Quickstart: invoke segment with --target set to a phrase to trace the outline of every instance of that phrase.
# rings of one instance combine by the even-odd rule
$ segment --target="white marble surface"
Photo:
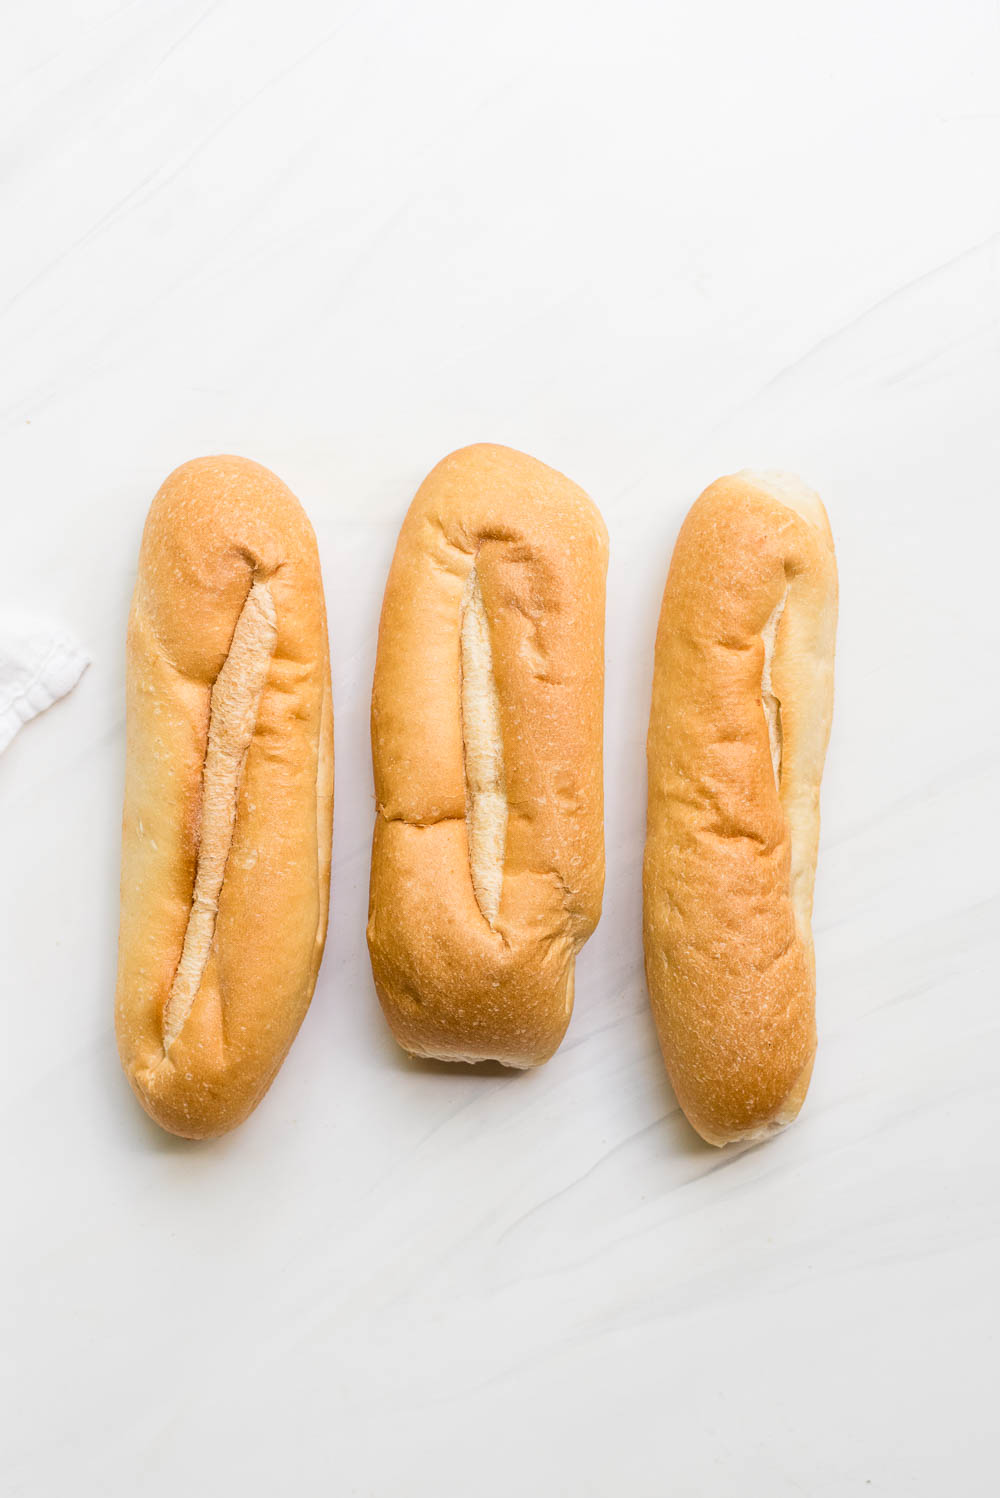
[[[934,3],[464,3],[54,0],[6,7],[1,65],[0,452],[4,598],[70,623],[95,659],[74,695],[27,728],[0,761],[6,1362],[5,1495],[354,1494],[385,1498],[638,1498],[994,1492],[998,1237],[997,772],[1000,24],[993,0]],[[372,991],[363,935],[372,811],[367,716],[377,613],[398,522],[421,476],[450,448],[483,438],[526,448],[585,485],[611,529],[606,760],[608,853],[605,919],[578,964],[578,1007],[564,1048],[537,1074],[508,1077],[410,1063],[391,1044]],[[332,930],[313,1008],[272,1094],[236,1135],[198,1148],[148,1124],[120,1076],[112,1036],[126,612],[145,507],[173,465],[212,450],[245,452],[276,469],[308,506],[321,542],[331,622],[338,761]],[[816,910],[821,1050],[808,1104],[796,1127],[763,1148],[715,1153],[680,1118],[658,1059],[641,976],[639,881],[652,634],[670,549],[684,509],[708,480],[742,465],[797,468],[825,495],[839,547],[843,615]]]

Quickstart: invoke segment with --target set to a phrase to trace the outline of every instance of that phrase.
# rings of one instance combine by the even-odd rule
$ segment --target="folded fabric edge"
[[[14,693],[6,700],[0,700],[0,753],[4,750],[23,725],[66,695],[77,683],[90,661],[89,655],[76,642],[65,636],[59,636],[53,641],[49,650],[26,680],[18,684]]]

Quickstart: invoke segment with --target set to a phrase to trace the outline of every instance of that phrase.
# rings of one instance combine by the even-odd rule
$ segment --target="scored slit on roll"
[[[780,702],[773,692],[772,668],[777,630],[788,596],[788,586],[763,627],[761,633],[764,650],[761,690],[762,703],[767,726],[775,784],[780,790],[782,754],[782,731]]]
[[[467,578],[460,609],[461,706],[466,796],[466,820],[472,881],[478,907],[491,928],[499,911],[508,816],[498,694],[494,674],[490,632],[477,570],[474,565]]]
[[[276,611],[272,595],[265,581],[254,581],[237,621],[230,648],[211,692],[207,746],[202,778],[201,829],[193,894],[180,959],[163,1012],[163,1045],[166,1053],[182,1030],[193,1006],[209,957],[215,933],[219,897],[234,833],[239,787],[246,756],[254,734],[260,702],[277,640]]]

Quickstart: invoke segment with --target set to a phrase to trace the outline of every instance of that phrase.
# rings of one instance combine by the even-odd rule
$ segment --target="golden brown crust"
[[[649,794],[644,876],[644,936],[648,984],[663,1055],[679,1101],[692,1125],[712,1144],[763,1136],[793,1120],[805,1098],[816,1044],[814,963],[810,924],[819,819],[819,787],[831,719],[837,587],[833,542],[819,498],[789,476],[746,473],[718,480],[692,506],[675,545],[659,621],[648,745]]]
[[[224,1133],[242,1121],[264,1095],[296,1034],[313,992],[325,939],[331,847],[333,730],[325,610],[318,555],[311,526],[296,498],[270,471],[243,458],[213,457],[188,462],[169,476],[152,503],[144,531],[128,632],[127,741],[116,1024],[122,1065],[143,1107],[165,1129],[194,1139]],[[165,1013],[189,928],[199,860],[212,919],[200,919],[196,939],[211,938],[195,968],[199,981],[189,1008],[187,992],[165,1026]],[[255,585],[264,605],[263,622],[250,630],[242,658],[235,661],[234,632]],[[236,786],[236,820],[214,811],[204,825],[214,848],[203,847],[203,797],[231,793]],[[233,646],[237,680],[212,697]],[[204,865],[221,852],[225,877],[204,879]],[[206,783],[206,758],[223,761],[212,786]]]
[[[372,734],[377,814],[373,845],[368,939],[377,991],[393,1033],[404,1048],[417,1055],[468,1061],[494,1059],[518,1068],[540,1064],[556,1050],[570,1018],[575,956],[598,921],[603,889],[603,640],[607,534],[590,498],[566,478],[520,452],[479,444],[451,454],[423,483],[404,521],[386,587],[380,626],[372,705]],[[463,731],[463,651],[477,650],[476,631],[462,630],[463,599],[473,567],[488,627],[490,656],[478,661],[480,677],[492,673],[499,713],[483,687],[481,721]],[[484,796],[495,796],[496,777],[502,777],[505,821],[488,802],[475,830],[483,861],[502,848],[502,881],[495,913],[491,881],[481,879],[479,900],[471,872],[467,801],[481,779]],[[485,743],[498,720],[501,743],[491,755]],[[467,783],[466,752],[480,765]],[[466,679],[465,709],[479,682]]]

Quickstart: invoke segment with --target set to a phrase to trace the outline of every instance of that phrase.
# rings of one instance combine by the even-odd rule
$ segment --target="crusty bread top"
[[[813,958],[810,923],[819,823],[819,786],[832,715],[833,654],[837,599],[836,567],[829,526],[820,499],[792,476],[744,472],[717,481],[695,502],[682,527],[671,562],[658,629],[649,743],[649,806],[644,880],[647,975],[664,1054],[680,1103],[696,1128],[712,1143],[761,1135],[791,1120],[804,1098],[815,1047]]]
[[[484,444],[463,449],[440,462],[420,488],[402,525],[383,604],[372,706],[372,731],[377,811],[369,933],[376,983],[398,1039],[419,1054],[533,1065],[551,1055],[565,1028],[572,999],[572,958],[598,920],[603,886],[603,623],[607,538],[602,519],[586,494],[561,474],[515,450]]]
[[[144,1106],[165,1128],[194,1136],[224,1132],[245,1117],[269,1085],[294,1036],[311,996],[326,931],[332,804],[332,721],[324,602],[315,537],[299,502],[272,473],[247,459],[214,456],[187,463],[170,475],[152,503],[143,535],[128,638],[128,725],[117,1024],[123,1066]]]

